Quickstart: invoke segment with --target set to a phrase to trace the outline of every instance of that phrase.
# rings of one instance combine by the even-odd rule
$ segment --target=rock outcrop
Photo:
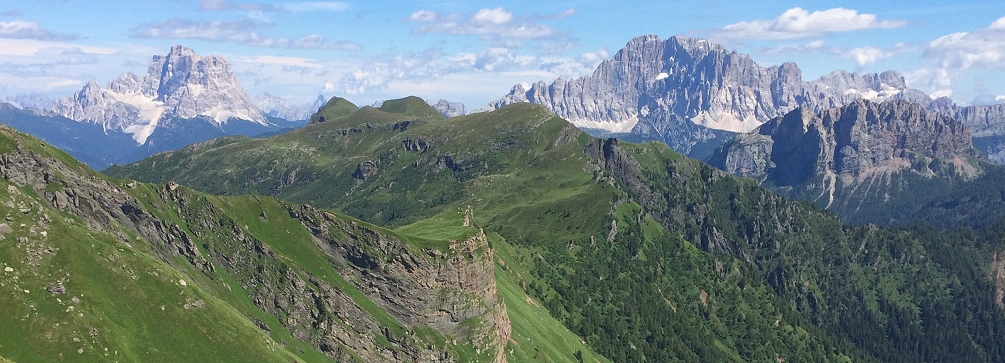
[[[356,283],[356,287],[399,321],[409,327],[432,326],[449,339],[466,339],[480,350],[502,351],[510,337],[510,325],[503,302],[499,297],[494,275],[493,252],[483,231],[479,230],[464,241],[451,241],[448,251],[426,248],[420,251],[396,238],[356,222],[348,221],[307,206],[290,209],[290,215],[301,221],[314,237],[317,244],[334,259],[347,268],[347,280]],[[505,361],[505,355],[499,355],[497,361]]]
[[[716,151],[711,160],[712,164],[731,173],[755,178],[791,197],[803,197],[818,201],[822,206],[858,209],[866,193],[892,196],[889,190],[897,174],[905,172],[922,177],[973,178],[981,172],[969,130],[963,122],[944,114],[929,111],[922,105],[901,100],[892,100],[881,103],[859,100],[844,106],[815,112],[807,108],[800,108],[766,123],[753,132],[740,135]]]
[[[265,126],[269,125],[264,114],[248,96],[239,83],[228,61],[220,55],[201,56],[188,48],[176,44],[166,56],[155,55],[146,75],[142,78],[128,72],[110,83],[103,89],[91,81],[74,95],[57,100],[51,109],[52,113],[77,121],[98,123],[109,129],[115,129],[130,133],[139,144],[144,144],[162,120],[189,119],[203,116],[220,125],[232,119],[244,120]]]

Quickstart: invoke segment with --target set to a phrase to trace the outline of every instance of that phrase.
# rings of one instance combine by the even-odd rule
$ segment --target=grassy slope
[[[139,250],[123,244],[109,235],[88,230],[71,216],[46,208],[34,208],[26,215],[3,204],[0,214],[11,216],[15,232],[7,235],[0,245],[0,262],[12,271],[1,274],[0,316],[8,317],[0,331],[0,353],[16,361],[197,361],[290,361],[294,356],[261,331],[235,309],[192,282],[188,276]],[[35,202],[28,191],[8,193],[7,182],[0,184],[0,198],[18,204]],[[46,229],[37,226],[34,237],[29,230],[43,215],[48,215],[51,220]],[[62,281],[66,294],[54,295],[45,290]],[[204,300],[205,307],[185,309],[184,304]],[[28,243],[17,242],[16,237],[28,238]],[[40,257],[34,267],[29,259]],[[187,280],[186,286],[179,285],[181,280]]]
[[[409,115],[415,117],[425,117],[435,119],[443,119],[442,115],[435,109],[419,97],[411,96],[405,98],[393,100],[388,100],[383,103],[379,109],[384,112]]]
[[[337,97],[333,97],[312,116],[309,121],[310,124],[320,123],[323,118],[326,121],[333,120],[344,117],[354,112],[360,108],[344,98]]]
[[[0,316],[23,318],[5,321],[0,332],[0,355],[19,361],[105,361],[112,358],[127,361],[285,361],[324,362],[331,359],[295,337],[275,317],[259,309],[227,269],[217,263],[214,274],[206,275],[180,258],[162,262],[152,256],[153,247],[137,237],[129,246],[109,234],[89,230],[78,217],[50,209],[29,187],[7,193],[8,182],[0,180],[0,200],[11,202],[0,206],[0,213],[16,231],[0,239],[0,266],[13,269],[0,272],[0,289],[9,291],[0,296]],[[211,197],[183,188],[186,206],[164,200],[156,192],[164,185],[134,184],[119,179],[118,185],[141,201],[145,209],[163,221],[185,228],[204,252],[214,249],[214,239],[204,231],[194,234],[193,215],[183,215],[206,205],[214,206],[273,251],[281,263],[313,275],[339,289],[399,338],[407,335],[405,327],[340,276],[329,256],[319,249],[299,221],[290,217],[285,205],[272,197]],[[63,153],[25,135],[16,135],[30,152],[54,157],[97,178],[106,178]],[[466,344],[450,345],[434,330],[426,328],[418,338],[447,349],[452,357],[474,362],[474,349]],[[364,225],[409,241],[447,246],[445,241],[409,236],[360,222]],[[13,152],[19,143],[0,134],[0,153]],[[68,294],[55,296],[44,290],[62,280]],[[268,336],[248,319],[260,320],[272,331]],[[185,309],[184,304],[203,300],[205,307]],[[36,266],[27,266],[25,262],[31,256],[41,256]],[[22,205],[32,207],[29,214],[19,212]],[[30,242],[18,242],[15,237],[27,237]],[[38,220],[51,220],[42,227]]]

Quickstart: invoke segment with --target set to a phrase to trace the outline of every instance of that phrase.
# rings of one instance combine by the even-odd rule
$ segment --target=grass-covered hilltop
[[[36,139],[0,128],[0,212],[7,216],[0,226],[0,290],[0,356],[14,362],[83,361],[594,362],[763,362],[1004,362],[1005,226],[948,232],[922,227],[851,226],[813,204],[789,201],[756,184],[680,155],[659,143],[633,144],[590,137],[539,105],[515,104],[490,112],[445,119],[424,103],[408,98],[361,109],[343,99],[333,99],[302,129],[265,139],[233,137],[196,144],[99,174]]]

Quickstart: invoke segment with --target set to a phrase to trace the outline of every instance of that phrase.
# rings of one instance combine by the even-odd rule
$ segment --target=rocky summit
[[[488,104],[491,110],[517,101],[541,104],[580,127],[640,135],[647,139],[663,140],[676,150],[690,155],[695,144],[716,138],[719,145],[729,138],[706,129],[733,132],[748,132],[774,117],[782,115],[798,107],[808,107],[815,110],[839,106],[858,99],[881,100],[890,98],[929,99],[924,93],[908,89],[902,76],[893,70],[877,74],[862,74],[837,71],[814,81],[803,82],[801,69],[794,63],[785,63],[779,66],[763,67],[746,55],[731,51],[718,44],[703,39],[675,36],[664,41],[654,35],[644,35],[633,39],[612,58],[601,63],[592,75],[574,79],[559,78],[550,84],[539,82],[528,88],[518,84],[505,96]]]
[[[222,55],[201,56],[185,46],[175,45],[166,56],[155,55],[145,76],[141,78],[132,73],[126,73],[111,82],[103,89],[94,82],[89,82],[79,91],[73,95],[57,100],[52,107],[51,113],[76,121],[97,123],[108,129],[120,130],[130,134],[138,144],[145,144],[149,136],[165,121],[177,119],[190,119],[202,116],[222,125],[233,118],[267,126],[266,116],[248,96],[239,83],[228,61]]]

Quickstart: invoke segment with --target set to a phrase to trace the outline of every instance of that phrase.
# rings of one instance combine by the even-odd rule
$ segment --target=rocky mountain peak
[[[53,107],[52,112],[76,121],[91,122],[130,133],[138,143],[143,144],[162,119],[191,119],[202,116],[212,119],[216,124],[221,125],[232,119],[250,121],[264,126],[268,124],[264,113],[253,103],[239,83],[228,61],[222,56],[200,56],[187,47],[177,45],[172,47],[168,54],[153,56],[147,74],[142,78],[132,73],[126,73],[109,83],[107,89],[102,89],[94,82],[90,82],[74,95],[58,100]]]
[[[729,53],[725,48],[718,44],[705,39],[680,36],[671,36],[665,43],[666,49],[678,52],[684,51],[693,58],[698,59],[705,57],[713,53]]]
[[[112,81],[108,84],[107,89],[114,92],[122,94],[138,93],[140,92],[143,80],[132,72],[127,72],[115,80]]]

